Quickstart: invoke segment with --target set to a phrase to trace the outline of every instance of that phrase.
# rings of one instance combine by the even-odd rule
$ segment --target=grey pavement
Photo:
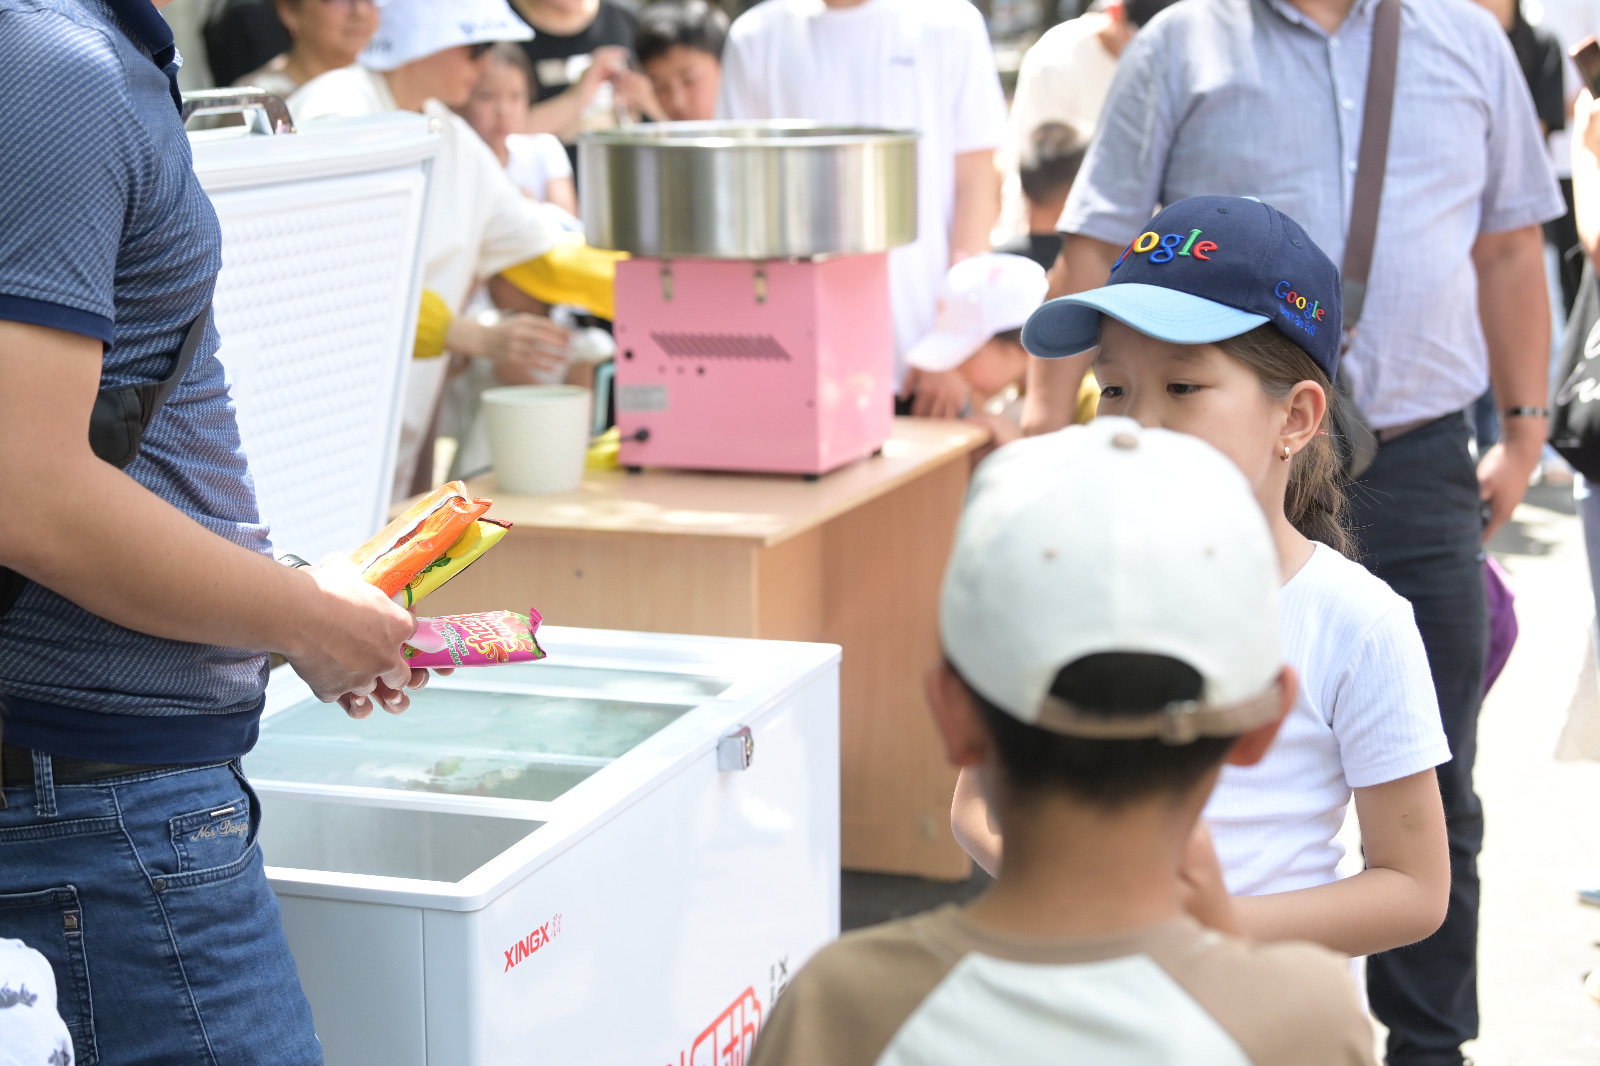
[[[1538,485],[1491,546],[1512,577],[1521,634],[1508,666],[1486,701],[1480,721],[1476,783],[1486,811],[1486,839],[1480,867],[1483,888],[1479,954],[1481,1037],[1468,1047],[1478,1066],[1591,1066],[1600,1062],[1600,1007],[1583,992],[1582,977],[1600,964],[1600,909],[1576,903],[1575,886],[1583,879],[1600,887],[1600,760],[1600,743],[1574,744],[1573,734],[1596,735],[1600,697],[1586,691],[1576,720],[1568,722],[1594,610],[1580,530],[1567,489]],[[1567,735],[1562,759],[1555,756],[1564,731]],[[1591,758],[1571,758],[1581,746]]]

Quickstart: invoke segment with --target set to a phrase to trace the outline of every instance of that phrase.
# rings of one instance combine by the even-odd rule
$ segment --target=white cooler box
[[[309,132],[266,135],[270,122],[191,133],[195,171],[217,210],[222,236],[222,263],[213,303],[222,361],[230,376],[241,437],[274,547],[317,563],[328,552],[352,550],[385,523],[420,295],[422,215],[438,136],[424,115],[392,113],[319,126]],[[226,89],[185,98],[201,112],[238,109],[237,102],[257,98]]]
[[[550,658],[540,663],[467,670],[430,682],[405,714],[356,720],[313,699],[292,672],[274,671],[259,743],[244,763],[265,807],[260,841],[329,1066],[471,1066],[519,1062],[565,1066],[740,1066],[788,976],[839,932],[838,648],[826,645],[549,628],[539,634]]]

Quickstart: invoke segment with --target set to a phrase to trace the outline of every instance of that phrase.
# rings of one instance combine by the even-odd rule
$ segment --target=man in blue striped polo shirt
[[[270,650],[283,654],[319,695],[357,716],[405,707],[404,687],[421,683],[400,655],[414,621],[347,566],[292,570],[271,560],[207,311],[221,257],[218,221],[195,176],[179,112],[173,37],[150,0],[0,0],[0,379],[0,607],[0,723],[0,937],[20,939],[49,959],[79,1063],[315,1064],[323,1060],[255,841],[260,809],[238,762],[255,741]],[[169,379],[193,325],[193,361],[120,469],[90,437],[99,391]]]

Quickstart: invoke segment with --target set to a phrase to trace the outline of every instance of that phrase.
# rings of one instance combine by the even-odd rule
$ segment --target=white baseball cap
[[[1073,736],[1106,739],[1158,738],[1185,744],[1198,736],[1233,736],[1273,720],[1279,711],[1276,680],[1282,668],[1278,610],[1279,566],[1266,519],[1245,478],[1230,460],[1196,437],[1141,426],[1127,418],[1103,417],[1089,424],[1008,444],[980,465],[973,479],[942,589],[940,623],[943,651],[956,670],[981,696],[1026,723]],[[1192,667],[1203,678],[1202,698],[1138,716],[1111,715],[1073,706],[1049,693],[1058,671],[1084,657],[1114,651],[1168,656]]]
[[[950,268],[940,285],[934,330],[915,344],[905,356],[910,365],[933,372],[945,372],[963,363],[996,334],[1020,328],[1043,302],[1049,288],[1045,270],[1030,258],[1002,253],[985,253],[965,259]]]
[[[359,58],[360,64],[375,71],[389,71],[451,47],[504,41],[524,41],[535,37],[532,28],[512,11],[505,0],[384,0],[380,5],[380,26]]]

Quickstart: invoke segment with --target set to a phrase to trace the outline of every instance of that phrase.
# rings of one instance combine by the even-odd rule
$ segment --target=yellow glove
[[[423,288],[413,350],[413,358],[434,358],[442,355],[446,347],[446,338],[453,316],[445,300],[432,290]]]
[[[609,320],[615,319],[614,288],[616,263],[629,257],[626,253],[591,248],[574,233],[570,240],[558,245],[544,255],[501,271],[501,276],[533,298],[547,304],[565,304],[579,306],[599,317]]]

